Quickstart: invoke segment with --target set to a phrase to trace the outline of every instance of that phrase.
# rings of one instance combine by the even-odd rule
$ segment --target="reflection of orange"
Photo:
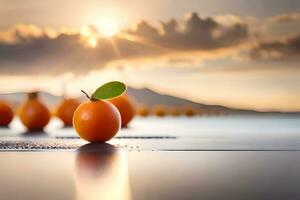
[[[0,126],[8,126],[11,121],[12,121],[13,117],[13,111],[9,104],[3,101],[0,101]]]
[[[78,149],[78,154],[76,157],[76,164],[78,168],[80,175],[93,178],[98,175],[100,176],[104,174],[111,167],[114,162],[114,154],[115,156],[117,150],[114,146],[107,143],[88,143]]]
[[[21,121],[27,128],[30,131],[42,130],[48,123],[50,119],[50,113],[46,106],[40,102],[38,98],[38,94],[36,93],[30,93],[29,95],[29,99],[21,106],[19,116]]]
[[[121,115],[122,125],[122,127],[126,127],[131,120],[132,120],[135,115],[135,107],[133,102],[130,97],[126,94],[124,94],[120,96],[110,100],[111,103],[116,106],[119,111]]]
[[[131,199],[130,191],[130,187],[128,175],[127,162],[126,156],[123,151],[118,151],[114,146],[106,143],[89,143],[79,148],[76,155],[74,175],[75,181],[76,195],[76,199],[81,200],[115,199],[119,200],[120,199],[124,200]]]
[[[166,110],[164,106],[160,105],[156,106],[154,108],[154,114],[159,117],[164,117],[166,114]]]
[[[121,125],[121,119],[119,111],[110,103],[106,101],[99,100],[95,101],[89,101],[81,104],[75,111],[73,117],[73,125],[80,137],[88,141],[93,142],[102,142],[107,141],[114,137],[119,130]]]
[[[77,99],[73,99],[71,98],[69,99],[64,99],[58,107],[57,110],[56,114],[58,118],[59,118],[63,121],[65,126],[72,126],[72,120],[74,112],[76,109],[80,104],[80,103]]]
[[[149,109],[145,106],[139,106],[137,110],[138,115],[139,115],[143,117],[145,117],[149,115]]]

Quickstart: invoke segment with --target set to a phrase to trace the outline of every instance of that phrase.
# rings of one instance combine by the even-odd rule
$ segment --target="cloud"
[[[289,37],[282,40],[276,40],[269,42],[262,42],[252,48],[249,54],[252,59],[257,60],[299,60],[300,58],[300,34],[297,35],[292,37]]]
[[[153,26],[146,21],[142,21],[132,30],[127,30],[123,31],[111,38],[102,38],[101,34],[97,34],[97,27],[90,26],[87,34],[82,34],[80,31],[64,29],[59,31],[54,31],[50,29],[45,30],[32,25],[21,25],[5,31],[0,32],[0,73],[4,74],[45,73],[52,74],[66,72],[87,72],[92,69],[101,67],[109,62],[121,59],[146,58],[183,52],[196,51],[207,51],[216,50],[233,47],[244,42],[249,36],[247,24],[236,18],[231,15],[231,23],[223,24],[221,15],[216,19],[210,17],[206,18],[200,18],[197,13],[192,13],[184,21],[173,19],[166,22],[162,22],[160,27]],[[91,42],[99,44],[93,48],[89,44]]]
[[[160,34],[158,29],[154,28],[146,22],[143,22],[138,25],[136,30],[131,32],[132,35],[140,37],[148,41],[154,42],[157,45],[161,46],[162,48],[179,51],[194,50],[211,50],[220,48],[225,47],[229,47],[238,44],[248,38],[248,28],[246,24],[242,23],[235,23],[229,26],[218,23],[214,18],[208,18],[204,19],[199,17],[197,13],[192,13],[184,23],[182,31],[181,29],[180,31],[179,22],[173,19],[168,22],[161,22],[163,34]]]
[[[65,65],[69,65],[69,69],[64,70],[72,70],[72,68],[75,68],[81,64],[79,63],[86,62],[88,65],[88,59],[91,55],[88,51],[88,49],[84,48],[80,43],[80,35],[72,35],[60,34],[59,36],[53,39],[45,35],[34,39],[23,41],[19,43],[9,44],[0,44],[0,58],[1,72],[9,74],[18,73],[53,73],[61,70],[59,69]]]
[[[24,42],[31,39],[40,37],[44,34],[43,31],[36,26],[32,25],[27,25],[19,24],[15,26],[4,31],[0,31],[0,43],[11,43]]]
[[[286,13],[274,16],[270,18],[270,20],[275,22],[282,23],[295,22],[299,22],[300,20],[300,12],[289,12],[291,13]]]

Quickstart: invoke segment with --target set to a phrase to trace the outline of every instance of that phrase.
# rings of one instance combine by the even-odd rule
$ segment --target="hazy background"
[[[220,0],[200,1],[158,0],[148,1],[136,0],[120,1],[114,0],[110,1],[92,0],[38,1],[0,0],[0,93],[23,91],[38,89],[61,96],[65,87],[67,95],[78,96],[81,89],[91,92],[100,84],[112,80],[123,80],[130,86],[138,88],[147,87],[156,91],[207,104],[218,104],[232,107],[262,110],[300,111],[300,2],[296,0],[229,0],[225,2]]]

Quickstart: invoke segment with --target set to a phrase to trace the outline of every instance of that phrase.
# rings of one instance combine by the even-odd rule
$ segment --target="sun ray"
[[[115,54],[116,54],[117,58],[120,59],[122,58],[121,52],[120,51],[114,39],[115,38],[109,38],[109,40],[111,44]]]
[[[166,51],[172,51],[170,50],[172,49],[168,48],[158,45],[154,45],[156,44],[147,41],[141,37],[136,36],[128,33],[122,32],[124,33],[121,33],[117,36],[119,37],[130,41],[139,43],[145,45],[158,49]]]

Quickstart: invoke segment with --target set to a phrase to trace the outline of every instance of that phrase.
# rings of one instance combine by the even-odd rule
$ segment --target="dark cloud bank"
[[[286,13],[271,17],[270,19],[275,22],[282,23],[296,22],[300,22],[300,12],[292,12],[290,13]]]
[[[0,42],[0,74],[18,74],[47,73],[52,74],[70,71],[75,72],[86,72],[91,69],[103,66],[108,62],[123,58],[140,58],[152,56],[162,55],[175,52],[198,51],[206,51],[235,46],[246,40],[249,36],[248,27],[245,23],[237,23],[227,26],[219,23],[212,18],[201,18],[196,13],[192,13],[189,18],[182,22],[173,19],[167,22],[162,22],[160,28],[152,26],[147,22],[143,21],[138,24],[135,30],[129,30],[115,36],[113,40],[105,38],[98,38],[98,46],[94,48],[90,48],[84,44],[82,37],[79,33],[67,34],[60,34],[54,38],[50,37],[46,34],[42,34],[37,37],[33,37],[28,34],[25,38],[19,30],[12,33],[16,41],[12,43]],[[113,47],[112,42],[114,43],[115,47]]]
[[[300,58],[300,33],[299,35],[287,38],[283,40],[274,41],[268,42],[261,42],[250,51],[250,57],[255,60],[299,60]]]

